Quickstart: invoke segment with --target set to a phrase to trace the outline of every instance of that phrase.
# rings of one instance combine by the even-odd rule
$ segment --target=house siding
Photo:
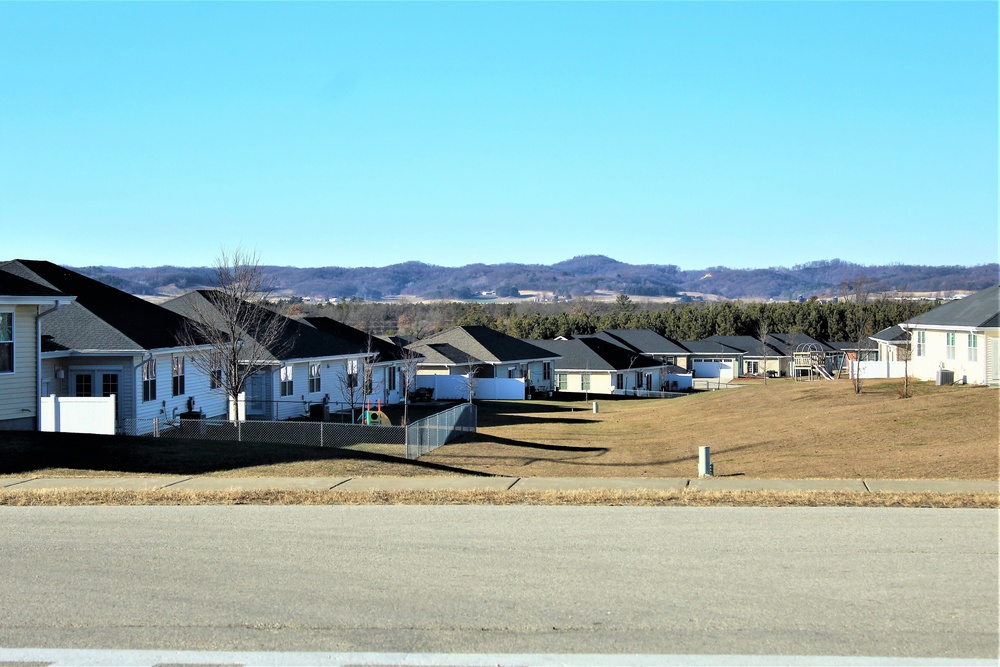
[[[210,389],[210,379],[192,364],[190,358],[185,361],[185,391],[177,396],[172,396],[172,353],[158,353],[154,356],[156,367],[156,399],[143,402],[141,365],[143,357],[134,357],[130,383],[134,398],[136,418],[141,420],[157,418],[171,418],[188,410],[187,401],[190,396],[195,399],[194,409],[202,411],[207,418],[226,414],[226,399],[222,389]],[[126,383],[126,378],[122,378],[122,383]]]
[[[914,325],[913,330],[913,350],[909,365],[911,375],[921,380],[936,381],[938,368],[953,371],[956,382],[961,382],[963,377],[968,384],[988,384],[988,371],[987,350],[992,347],[991,339],[996,337],[996,332],[978,333],[977,361],[969,361],[968,356],[968,335],[971,330],[957,328],[948,330],[924,329]],[[955,350],[954,359],[947,359],[947,333],[955,333]],[[918,342],[918,334],[921,330],[925,336],[925,345],[921,355],[917,354]]]
[[[14,341],[14,372],[0,374],[0,429],[22,429],[31,430],[37,427],[37,342],[36,323],[39,310],[37,306],[5,306],[0,303],[0,312],[12,312],[14,317],[13,325]]]

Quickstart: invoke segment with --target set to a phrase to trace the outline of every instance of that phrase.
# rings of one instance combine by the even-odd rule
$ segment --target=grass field
[[[482,405],[479,413],[480,429],[476,437],[432,451],[421,460],[501,475],[559,477],[688,477],[697,475],[697,446],[710,445],[717,475],[739,475],[758,478],[997,479],[1000,394],[995,389],[966,386],[937,387],[930,383],[916,383],[910,399],[900,399],[900,382],[868,380],[861,395],[854,394],[848,380],[806,382],[779,381],[667,400],[600,400],[600,413],[592,414],[590,403],[528,402],[498,402]]]
[[[413,462],[363,452],[281,445],[265,445],[64,434],[0,434],[0,476],[208,475],[237,477],[364,476],[419,476],[461,474],[450,467],[492,475],[560,477],[692,477],[697,475],[697,446],[711,445],[716,474],[761,478],[948,479],[997,480],[1000,393],[983,387],[915,385],[912,399],[899,399],[899,383],[867,381],[863,395],[855,395],[847,381],[799,383],[771,381],[767,386],[756,385],[668,400],[600,400],[600,413],[592,414],[590,402],[569,403],[548,401],[482,403],[479,408],[479,434],[437,450]]]

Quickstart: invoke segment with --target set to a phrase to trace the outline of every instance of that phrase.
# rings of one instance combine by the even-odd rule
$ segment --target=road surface
[[[997,658],[998,644],[998,514],[993,510],[842,508],[680,508],[443,506],[243,507],[0,507],[0,646],[33,648],[464,653],[734,654],[747,655]]]

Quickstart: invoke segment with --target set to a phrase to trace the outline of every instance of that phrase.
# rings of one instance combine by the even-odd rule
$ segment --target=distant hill
[[[976,266],[860,265],[836,259],[812,262],[787,268],[739,269],[721,267],[685,271],[674,265],[631,265],[600,255],[579,256],[553,265],[505,264],[473,264],[455,268],[410,262],[381,267],[342,268],[338,267],[307,268],[266,266],[276,290],[283,294],[314,298],[359,297],[370,301],[401,295],[427,299],[467,299],[489,291],[501,296],[516,296],[519,291],[546,291],[562,296],[586,296],[601,292],[625,293],[632,296],[673,297],[685,292],[712,294],[728,299],[793,299],[802,296],[835,296],[844,282],[862,275],[878,281],[885,289],[913,292],[971,292],[1000,283],[1000,268],[996,263]],[[204,267],[119,268],[102,266],[78,268],[83,273],[136,295],[171,295],[212,284],[212,269]]]

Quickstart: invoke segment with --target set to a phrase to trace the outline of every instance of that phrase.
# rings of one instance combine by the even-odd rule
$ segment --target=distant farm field
[[[710,445],[716,474],[764,478],[967,479],[998,479],[998,430],[1000,395],[996,389],[966,386],[937,387],[929,383],[915,383],[912,398],[900,399],[901,382],[867,380],[862,395],[855,395],[848,380],[805,382],[777,381],[668,400],[599,400],[599,413],[593,414],[590,403],[530,402],[490,402],[479,407],[480,432],[474,437],[433,451],[420,460],[502,475],[557,477],[689,477],[697,475],[697,446]]]

